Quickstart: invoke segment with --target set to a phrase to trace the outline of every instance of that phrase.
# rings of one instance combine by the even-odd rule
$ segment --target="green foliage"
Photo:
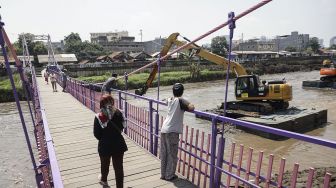
[[[329,49],[335,49],[336,51],[336,44],[333,44],[332,47],[331,45]]]
[[[309,45],[314,53],[317,53],[318,51],[321,47],[319,43],[318,44],[318,39],[315,37],[314,37],[310,40]]]
[[[46,47],[43,43],[44,42],[38,41],[36,41],[34,46],[33,49],[34,53],[37,54],[47,54],[48,52],[47,48]]]
[[[204,70],[200,72],[200,74],[199,79],[195,80],[192,80],[190,76],[190,72],[189,71],[167,72],[161,73],[160,78],[160,85],[164,86],[168,85],[172,85],[177,82],[186,83],[186,82],[201,81],[206,81],[210,80],[223,79],[225,74],[221,71],[214,71]],[[134,89],[142,87],[146,82],[149,76],[149,73],[138,73],[140,74],[135,74],[130,76],[128,79],[128,89]],[[106,74],[101,76],[83,77],[79,77],[79,80],[85,81],[91,83],[101,83],[106,81],[106,80],[111,76]],[[125,88],[125,84],[124,79],[119,79],[117,84],[119,89],[123,89]],[[152,83],[152,87],[156,87],[157,85],[157,76]]]
[[[47,54],[48,52],[47,48],[43,42],[39,41],[33,41],[34,39],[34,35],[30,33],[25,33],[24,36],[22,35],[19,35],[18,41],[15,42],[14,45],[13,45],[17,53],[17,55],[19,55],[23,54],[23,48],[22,44],[23,38],[24,37],[25,37],[28,49],[30,55],[34,56],[35,62],[37,62],[37,55]]]
[[[9,79],[8,76],[3,76],[5,77],[0,77],[0,102],[10,102],[15,100],[13,94],[13,90]],[[23,99],[24,93],[23,95],[23,90],[20,78],[18,74],[14,74],[14,80],[15,86],[17,90],[19,97],[19,99]]]
[[[97,57],[104,54],[105,52],[102,46],[101,46],[97,44],[93,44],[87,41],[82,42],[82,41],[78,33],[71,33],[71,34],[65,37],[65,51],[69,53],[74,53],[77,57],[79,61],[86,59],[89,60],[93,60]]]
[[[289,46],[285,48],[285,51],[292,52],[296,52],[297,50],[295,47]]]
[[[223,36],[218,36],[216,37],[211,40],[211,46],[210,44],[211,50],[212,52],[223,57],[225,57],[227,54],[228,45],[225,37]]]

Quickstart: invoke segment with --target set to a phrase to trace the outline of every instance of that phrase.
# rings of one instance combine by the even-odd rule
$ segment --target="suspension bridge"
[[[299,173],[299,164],[295,163],[290,169],[285,169],[286,159],[282,158],[279,165],[279,169],[273,169],[274,157],[271,153],[267,154],[262,151],[253,151],[253,149],[243,145],[238,146],[234,143],[225,149],[225,138],[222,130],[218,131],[218,124],[228,123],[282,136],[330,148],[336,149],[336,142],[305,135],[268,127],[196,110],[192,113],[211,119],[211,132],[204,132],[186,125],[180,139],[179,146],[177,171],[179,178],[174,181],[165,181],[160,179],[160,142],[159,136],[163,117],[155,106],[167,106],[158,98],[154,99],[136,95],[126,91],[113,90],[117,106],[125,115],[127,122],[127,128],[124,133],[129,150],[125,155],[124,161],[125,173],[125,187],[256,187],[296,187]],[[99,111],[99,101],[101,93],[93,89],[93,85],[68,77],[67,82],[67,93],[53,92],[50,86],[45,84],[41,77],[37,77],[35,70],[30,61],[28,48],[23,39],[24,54],[26,58],[23,63],[18,60],[14,49],[5,31],[3,22],[1,22],[1,32],[0,41],[9,77],[12,84],[15,98],[31,158],[38,187],[97,187],[100,167],[96,141],[92,135],[94,113]],[[20,77],[23,83],[35,131],[35,139],[39,155],[36,162],[32,150],[32,143],[30,143],[21,109],[9,64],[5,44],[7,45],[15,59]],[[231,14],[230,20],[222,24],[170,53],[147,65],[124,76],[127,86],[127,77],[145,68],[156,64],[160,67],[160,62],[178,51],[220,29],[229,25],[231,38],[232,39],[234,24],[233,22],[271,1],[264,1],[235,17]],[[310,168],[304,187],[312,187],[317,180],[314,168]],[[326,172],[322,175],[323,181],[320,185],[326,188],[331,186],[332,173]],[[50,36],[48,36],[48,51],[51,65],[57,65],[51,45]],[[147,107],[140,107],[128,101],[129,97],[136,98],[146,103]],[[284,182],[284,175],[286,170],[290,170],[290,182]],[[114,177],[111,169],[108,181],[110,185],[114,187]],[[57,75],[57,82],[61,83],[60,71],[57,67],[53,70]],[[31,77],[24,73],[25,68],[29,70]],[[229,153],[228,158],[224,158],[224,152]],[[255,152],[257,152],[257,159],[253,158]],[[265,165],[265,158],[269,159]],[[238,155],[234,154],[237,149]],[[273,173],[277,173],[276,178]]]

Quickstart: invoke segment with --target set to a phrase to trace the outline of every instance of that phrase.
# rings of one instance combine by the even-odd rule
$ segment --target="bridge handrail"
[[[248,128],[250,128],[265,132],[296,139],[299,140],[324,146],[336,149],[336,141],[329,140],[327,139],[323,139],[312,136],[302,134],[284,130],[265,126],[250,122],[246,122],[244,121],[222,116],[216,114],[194,110],[194,111],[189,113],[195,113],[193,114],[198,115],[221,121],[222,122],[231,123],[240,126]],[[167,106],[167,104],[161,101],[157,101],[157,100],[142,96],[115,89],[111,89],[114,91],[122,93],[133,97],[138,98],[149,101],[151,101],[158,104]]]
[[[33,68],[32,72],[32,76],[34,87],[33,89],[35,89],[37,93],[37,97],[39,102],[42,121],[43,121],[43,130],[44,132],[46,145],[48,153],[49,164],[50,164],[53,186],[58,188],[59,187],[63,187],[60,171],[57,161],[56,154],[54,148],[52,137],[50,133],[50,132],[46,115],[44,106],[40,93],[38,84],[36,80],[36,78],[35,69]]]

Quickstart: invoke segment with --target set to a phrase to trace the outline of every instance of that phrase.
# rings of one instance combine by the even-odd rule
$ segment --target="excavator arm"
[[[184,49],[184,51],[193,50],[195,51],[195,55],[196,55],[216,64],[224,66],[225,69],[228,68],[229,62],[226,58],[220,56],[207,51],[203,49],[199,46],[195,44],[190,45]],[[180,46],[181,46],[187,43],[185,42],[180,41],[176,38],[179,36],[179,33],[172,33],[166,40],[166,42],[160,53],[160,57],[161,57],[165,56],[173,45]],[[158,70],[158,67],[155,63],[149,77],[146,82],[146,84],[141,88],[134,91],[138,95],[144,95],[154,80]],[[247,75],[247,73],[244,67],[243,68],[240,64],[231,61],[230,64],[230,71],[234,72],[237,76]]]

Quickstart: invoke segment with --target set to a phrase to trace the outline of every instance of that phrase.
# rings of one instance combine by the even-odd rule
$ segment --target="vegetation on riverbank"
[[[164,72],[160,74],[160,85],[164,86],[169,85],[171,85],[177,82],[185,83],[192,82],[208,81],[213,80],[224,79],[226,74],[222,72],[224,71],[217,71],[201,70],[198,75],[193,78],[189,71]],[[149,76],[149,73],[139,73],[141,74],[137,74],[131,75],[128,79],[128,89],[133,89],[141,87],[145,84]],[[110,77],[110,73],[106,73],[105,75],[99,76],[84,77],[80,77],[77,79],[91,83],[100,83],[104,82]],[[123,79],[119,79],[117,84],[119,89],[123,89],[125,86],[125,82]],[[153,81],[152,85],[155,86],[157,85],[157,76]]]
[[[8,76],[2,76],[4,77],[0,77],[0,103],[5,102],[11,102],[15,101],[14,95],[13,94],[13,90],[9,79]],[[19,98],[20,100],[24,99],[24,94],[19,74],[14,74],[14,80],[15,86],[18,92]]]

